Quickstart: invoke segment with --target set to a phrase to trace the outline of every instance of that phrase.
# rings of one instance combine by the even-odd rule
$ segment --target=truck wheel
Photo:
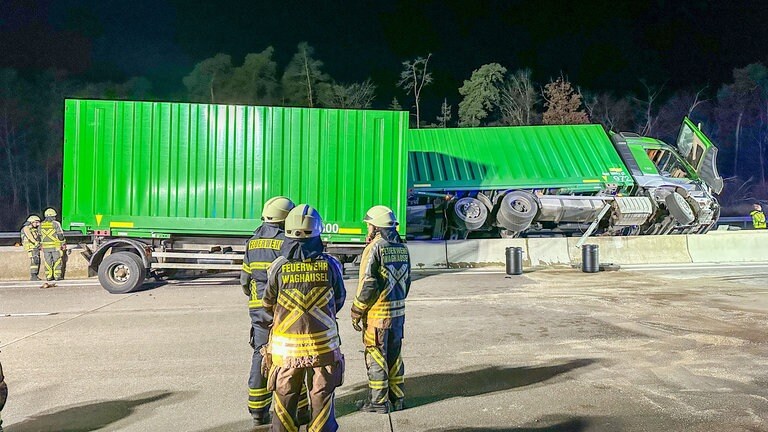
[[[690,225],[695,219],[695,213],[683,196],[676,192],[673,192],[665,197],[665,203],[669,212],[678,223],[682,225]]]
[[[499,224],[510,231],[520,232],[528,228],[538,212],[538,202],[532,194],[524,191],[512,191],[505,195],[501,203],[497,216]]]
[[[458,228],[472,231],[481,228],[486,221],[488,216],[488,208],[478,199],[470,197],[464,197],[455,202],[453,206],[453,210]]]
[[[140,257],[134,253],[128,252],[117,252],[106,257],[99,266],[98,273],[99,283],[109,292],[115,294],[122,294],[131,292],[140,287],[144,282],[146,275],[146,270]]]

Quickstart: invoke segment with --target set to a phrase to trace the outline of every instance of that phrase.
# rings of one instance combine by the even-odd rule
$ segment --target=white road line
[[[5,314],[0,314],[0,317],[25,317],[44,316],[55,315],[58,313],[54,312],[41,312],[37,313],[27,313]]]

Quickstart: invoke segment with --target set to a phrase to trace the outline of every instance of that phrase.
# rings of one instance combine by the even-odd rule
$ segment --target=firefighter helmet
[[[397,219],[391,209],[382,205],[377,205],[368,210],[363,221],[376,227],[385,228],[392,228],[398,225]]]
[[[282,196],[276,196],[265,202],[262,212],[262,220],[269,222],[284,222],[288,214],[295,206],[293,202],[289,198]]]
[[[57,213],[55,209],[51,208],[47,208],[44,212],[44,217],[56,217],[57,215]]]
[[[30,215],[27,220],[27,222],[31,223],[36,222],[40,222],[40,217],[36,215]]]
[[[320,215],[316,209],[306,204],[300,204],[291,210],[285,220],[285,233],[286,237],[300,239],[318,237],[322,231],[322,220]]]

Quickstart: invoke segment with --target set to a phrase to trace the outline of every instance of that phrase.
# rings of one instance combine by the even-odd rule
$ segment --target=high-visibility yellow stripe
[[[585,179],[581,181],[584,183],[598,183],[601,181],[598,179]]]
[[[251,271],[249,265],[244,262],[242,265],[242,271],[247,272],[245,273],[251,274]]]
[[[290,414],[282,404],[279,397],[274,398],[275,406],[275,413],[278,417],[279,420],[286,430],[290,432],[298,432],[298,428],[294,423],[292,418]]]
[[[134,223],[132,222],[123,222],[113,221],[111,222],[110,223],[110,228],[134,228]]]
[[[272,392],[267,390],[266,388],[254,388],[256,389],[251,388],[250,390],[249,388],[249,396],[253,396],[255,397],[267,395],[271,394]]]
[[[362,229],[360,228],[339,228],[338,234],[362,234]]]
[[[264,408],[268,406],[272,403],[273,399],[272,397],[268,397],[270,398],[260,401],[249,401],[248,404],[249,408],[256,409],[260,409]]]
[[[267,270],[271,262],[251,262],[249,266],[251,271],[252,270]]]
[[[261,300],[250,300],[248,304],[249,308],[259,308],[263,307],[263,301]]]
[[[332,404],[333,399],[331,397],[324,405],[321,411],[308,428],[308,432],[318,432],[322,431],[323,427],[329,419],[330,415],[330,408]]]
[[[369,380],[369,387],[372,389],[386,389],[390,386],[387,380],[379,381],[375,381]]]

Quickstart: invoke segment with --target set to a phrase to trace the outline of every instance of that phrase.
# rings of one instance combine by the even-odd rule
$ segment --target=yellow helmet
[[[27,222],[31,223],[34,222],[40,222],[40,217],[36,215],[30,215],[27,220]]]
[[[52,208],[49,208],[44,211],[44,217],[56,217],[57,215],[57,214],[56,210]]]
[[[289,213],[295,206],[293,202],[289,198],[282,196],[278,196],[271,198],[265,202],[262,212],[262,220],[269,222],[283,222]]]
[[[385,228],[392,228],[397,226],[398,224],[396,217],[391,209],[382,205],[377,205],[368,210],[363,221],[376,227]]]
[[[318,237],[322,231],[322,220],[320,215],[316,209],[306,204],[300,204],[290,211],[285,220],[285,233],[286,237],[300,239]]]

